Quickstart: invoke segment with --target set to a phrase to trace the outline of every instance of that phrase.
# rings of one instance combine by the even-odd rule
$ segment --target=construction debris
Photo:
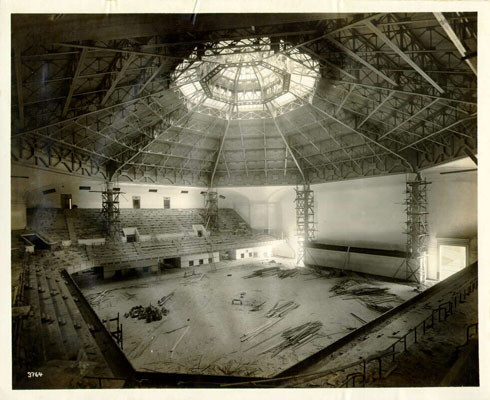
[[[336,294],[332,296],[344,295],[351,296],[344,299],[356,299],[361,301],[370,309],[380,312],[385,312],[393,308],[392,302],[400,302],[400,299],[396,294],[388,293],[389,287],[381,287],[370,285],[364,282],[353,279],[347,279],[329,289]]]
[[[350,313],[351,315],[363,324],[367,324],[365,323],[367,322],[360,317],[353,313]]]
[[[124,314],[126,318],[130,317],[140,319],[138,320],[144,319],[148,323],[161,320],[163,316],[167,315],[169,311],[163,306],[161,310],[156,307],[150,305],[146,308],[141,305],[136,306],[132,307],[130,311]]]
[[[186,334],[190,327],[188,325],[185,330],[176,342],[171,350],[170,349],[171,354],[170,358],[173,358],[174,353],[178,345]]]
[[[284,350],[291,347],[293,348],[293,350],[298,348],[303,345],[313,340],[319,336],[318,332],[319,332],[323,325],[320,321],[306,323],[297,327],[288,329],[282,332],[283,341],[278,344],[272,346],[262,352],[261,354],[272,352],[271,357],[274,357]]]
[[[248,332],[245,334],[240,338],[241,342],[251,339],[271,328],[273,326],[282,320],[284,318],[280,318],[268,322],[265,324],[253,330]]]
[[[172,296],[173,296],[174,292],[173,290],[171,293],[166,296],[164,296],[157,302],[158,306],[162,307]]]
[[[252,308],[250,310],[251,312],[255,312],[261,310],[263,306],[266,302],[265,300],[264,302],[260,303],[252,303]]]
[[[299,307],[300,306],[296,303],[292,301],[289,301],[282,304],[278,302],[267,312],[266,317],[270,318],[271,317],[282,317],[291,311]]]
[[[192,273],[185,276],[184,277],[182,281],[184,286],[198,282],[207,274],[205,273],[198,274],[193,271],[192,272]]]
[[[275,267],[271,267],[260,269],[254,271],[249,275],[243,277],[246,279],[256,277],[276,276],[282,279],[295,276],[298,272],[298,269],[295,268],[291,269],[282,269],[277,266],[273,266]]]

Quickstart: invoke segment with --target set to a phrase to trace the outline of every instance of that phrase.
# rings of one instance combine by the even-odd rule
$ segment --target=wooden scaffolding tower
[[[296,264],[300,266],[304,266],[305,256],[305,247],[307,243],[315,239],[314,203],[314,192],[310,188],[309,184],[305,184],[296,188],[296,196],[295,200],[296,208],[296,217],[297,233],[298,247]]]
[[[120,220],[119,197],[121,193],[118,188],[114,188],[112,183],[108,182],[104,191],[101,192],[102,196],[102,206],[101,215],[104,221],[107,234],[109,238],[115,240],[120,237]]]
[[[407,239],[406,246],[407,255],[406,262],[406,279],[415,281],[419,283],[424,283],[426,278],[427,252],[428,230],[427,186],[432,182],[427,182],[425,178],[422,179],[418,172],[414,180],[406,182],[406,198],[405,202],[406,208],[406,235]]]
[[[200,193],[204,196],[205,202],[205,213],[204,217],[206,222],[205,228],[209,231],[214,232],[219,232],[218,208],[218,193],[215,191],[209,190]]]

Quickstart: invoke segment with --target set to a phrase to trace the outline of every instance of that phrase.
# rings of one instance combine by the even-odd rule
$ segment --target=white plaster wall
[[[315,204],[317,227],[317,240],[328,243],[364,247],[403,250],[405,245],[405,237],[403,233],[405,217],[403,203],[404,197],[405,175],[387,177],[371,178],[360,180],[355,180],[316,185],[312,186],[315,196]]]
[[[101,194],[83,190],[79,190],[79,186],[90,186],[91,190],[100,191],[104,189],[104,182],[29,168],[17,165],[12,165],[12,175],[28,176],[30,179],[16,179],[12,181],[12,197],[23,199],[27,207],[35,207],[39,206],[60,208],[60,194],[72,194],[72,204],[82,208],[101,208]],[[132,196],[139,196],[141,208],[163,208],[163,197],[171,197],[171,208],[204,208],[204,200],[201,194],[202,188],[193,188],[157,185],[143,185],[121,184],[116,186],[121,188],[120,208],[132,208]],[[56,193],[43,195],[41,191],[55,187]],[[150,193],[149,188],[158,189],[158,193]],[[188,194],[182,194],[180,190],[187,190]]]

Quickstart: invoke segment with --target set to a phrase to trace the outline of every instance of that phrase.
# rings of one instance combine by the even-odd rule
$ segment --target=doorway
[[[467,246],[461,245],[457,245],[439,244],[439,279],[443,280],[466,267],[467,263]]]
[[[133,205],[133,209],[140,209],[140,197],[138,196],[133,196],[132,199]]]
[[[61,194],[61,208],[64,209],[71,209],[72,207],[72,195],[70,194]]]

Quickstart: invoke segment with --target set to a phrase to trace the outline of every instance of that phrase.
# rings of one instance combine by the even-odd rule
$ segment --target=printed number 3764
[[[31,371],[27,372],[28,379],[29,378],[38,378],[43,376],[43,373],[41,372],[36,371],[34,372],[29,372]]]

